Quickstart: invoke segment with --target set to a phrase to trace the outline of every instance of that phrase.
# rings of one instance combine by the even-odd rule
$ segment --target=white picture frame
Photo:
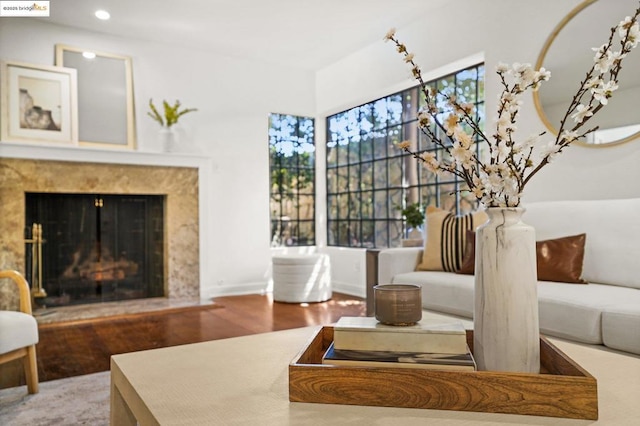
[[[4,61],[0,63],[0,142],[43,142],[67,145],[78,145],[77,100],[77,70],[69,68]]]
[[[79,127],[78,144],[82,146],[90,146],[108,149],[120,149],[133,150],[137,149],[136,136],[132,62],[132,58],[128,56],[59,44],[55,44],[55,65],[76,69],[77,73],[78,129]]]

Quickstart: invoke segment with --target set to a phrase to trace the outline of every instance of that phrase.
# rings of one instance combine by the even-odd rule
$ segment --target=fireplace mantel
[[[166,218],[166,293],[169,298],[192,297],[200,295],[200,281],[207,273],[205,260],[207,223],[198,220],[208,212],[207,192],[201,183],[209,181],[212,165],[210,158],[187,154],[168,154],[151,152],[125,151],[41,145],[23,145],[0,142],[0,232],[3,236],[0,254],[0,264],[3,268],[16,269],[24,273],[24,262],[25,192],[50,192],[160,194],[167,195]],[[15,303],[14,297],[0,297],[11,305]],[[7,296],[5,289],[0,282],[0,296]]]
[[[135,165],[164,166],[171,167],[192,167],[201,168],[208,167],[211,163],[210,158],[194,153],[170,153],[123,150],[45,144],[23,144],[0,142],[0,158],[17,158],[37,160],[44,160],[78,162],[105,163]]]

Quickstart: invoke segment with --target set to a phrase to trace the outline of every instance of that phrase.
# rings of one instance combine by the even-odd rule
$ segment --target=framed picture
[[[78,137],[77,110],[77,73],[75,69],[51,66],[36,65],[8,61],[0,62],[0,140],[4,142],[47,142],[71,145],[77,145]]]
[[[79,144],[110,149],[127,149],[132,150],[136,148],[135,118],[133,92],[132,61],[131,57],[88,49],[56,44],[56,65],[76,69],[77,73],[78,95],[78,111]]]

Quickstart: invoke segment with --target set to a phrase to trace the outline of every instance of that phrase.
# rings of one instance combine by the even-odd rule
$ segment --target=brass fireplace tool
[[[47,293],[42,287],[42,245],[45,241],[42,236],[42,225],[35,223],[32,226],[32,235],[31,239],[26,239],[25,242],[31,244],[32,261],[31,276],[32,285],[31,294],[34,299],[47,297]]]

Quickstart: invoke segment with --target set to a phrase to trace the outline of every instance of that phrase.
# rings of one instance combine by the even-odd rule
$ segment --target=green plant
[[[422,225],[424,222],[425,217],[420,204],[418,203],[414,203],[412,204],[408,204],[404,209],[398,208],[401,212],[406,221],[408,226],[415,229]]]
[[[181,104],[179,100],[176,100],[174,104],[170,105],[166,100],[163,100],[164,115],[161,115],[153,103],[151,98],[149,102],[150,112],[147,114],[161,125],[161,126],[169,128],[178,122],[179,117],[189,112],[198,111],[194,108],[185,108],[180,111]]]

